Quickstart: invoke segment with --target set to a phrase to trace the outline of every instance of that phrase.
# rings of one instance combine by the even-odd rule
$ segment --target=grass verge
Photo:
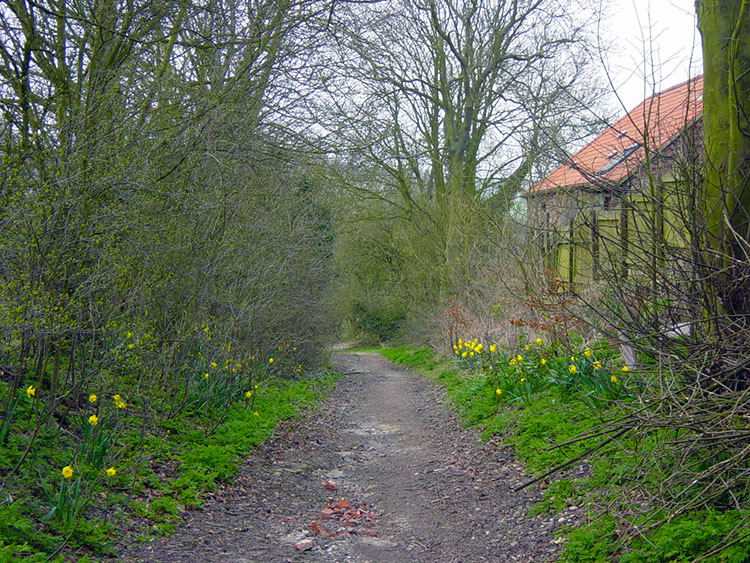
[[[139,540],[172,533],[184,510],[200,508],[205,494],[230,481],[246,453],[266,440],[276,426],[321,401],[338,376],[329,370],[319,370],[303,379],[269,378],[258,383],[254,393],[243,402],[234,402],[219,418],[185,411],[178,416],[143,424],[144,416],[134,417],[141,425],[128,424],[128,413],[122,413],[122,430],[108,447],[118,448],[120,452],[115,471],[98,478],[93,462],[83,463],[83,454],[70,466],[70,451],[81,448],[71,433],[65,431],[65,421],[37,429],[37,440],[20,465],[24,440],[33,430],[31,413],[20,412],[18,418],[30,420],[28,427],[16,433],[0,452],[0,468],[5,476],[2,483],[3,498],[0,502],[0,561],[94,561],[101,557],[117,555],[116,547],[125,537],[125,530],[135,530]],[[67,478],[59,471],[62,466],[72,467],[73,475]],[[55,517],[57,511],[66,511],[67,518]],[[9,476],[6,472],[17,465],[19,470]],[[84,437],[93,435],[93,424]]]
[[[635,444],[627,437],[609,442],[594,455],[586,456],[587,450],[607,440],[597,430],[618,419],[623,402],[629,401],[639,381],[625,368],[618,368],[613,357],[600,351],[598,360],[590,350],[563,350],[553,345],[521,345],[518,352],[509,353],[484,350],[474,341],[467,350],[461,341],[454,348],[457,358],[441,358],[430,349],[405,346],[378,350],[388,360],[414,369],[442,385],[459,416],[466,425],[481,429],[483,438],[499,439],[511,446],[529,471],[538,476],[567,461],[582,456],[588,468],[585,477],[547,479],[544,499],[532,508],[532,514],[561,512],[573,504],[585,507],[587,517],[581,526],[557,531],[564,541],[562,560],[574,563],[642,562],[654,563],[702,561],[716,563],[748,563],[750,559],[750,538],[737,533],[737,528],[747,524],[748,515],[741,509],[703,509],[676,517],[661,525],[652,527],[654,516],[647,520],[638,516],[639,484],[655,477],[648,468],[638,467],[633,451],[657,450],[664,434],[656,431],[647,444]],[[635,527],[646,530],[643,534],[631,534]],[[725,540],[731,536],[740,538],[730,543]]]

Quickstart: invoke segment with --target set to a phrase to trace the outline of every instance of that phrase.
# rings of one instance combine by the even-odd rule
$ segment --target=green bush
[[[399,305],[389,307],[380,303],[366,303],[358,301],[351,305],[349,320],[358,334],[362,336],[374,338],[376,343],[389,342],[399,336],[405,317],[402,309]]]

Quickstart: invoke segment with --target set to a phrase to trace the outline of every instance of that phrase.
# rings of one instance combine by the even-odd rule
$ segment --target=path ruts
[[[269,442],[251,454],[233,483],[208,500],[202,510],[184,512],[184,522],[173,536],[128,547],[126,560],[157,562],[268,562],[307,561],[398,562],[553,561],[559,548],[550,532],[568,517],[562,516],[529,518],[526,513],[540,491],[528,490],[516,493],[511,489],[527,478],[509,452],[490,444],[479,443],[476,431],[463,429],[447,406],[441,390],[431,382],[374,354],[336,354],[333,365],[345,375],[320,410],[277,431]],[[314,546],[301,552],[294,545],[309,546],[311,539]]]

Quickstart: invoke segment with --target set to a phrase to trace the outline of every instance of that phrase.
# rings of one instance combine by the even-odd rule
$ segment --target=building
[[[523,194],[527,201],[528,219],[545,266],[560,287],[574,289],[608,275],[633,276],[642,270],[639,265],[655,256],[677,256],[689,245],[690,229],[682,212],[695,196],[696,181],[690,188],[690,177],[699,167],[702,106],[702,77],[697,77],[651,96],[606,129],[583,148]]]

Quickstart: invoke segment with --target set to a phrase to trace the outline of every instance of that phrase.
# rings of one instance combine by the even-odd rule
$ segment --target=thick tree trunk
[[[733,316],[750,314],[750,289],[748,285],[747,243],[750,239],[750,12],[750,0],[696,0],[696,7],[702,39],[704,64],[703,113],[703,134],[706,169],[703,187],[708,248],[722,257],[712,261],[723,274],[725,287],[718,296],[725,311]]]

